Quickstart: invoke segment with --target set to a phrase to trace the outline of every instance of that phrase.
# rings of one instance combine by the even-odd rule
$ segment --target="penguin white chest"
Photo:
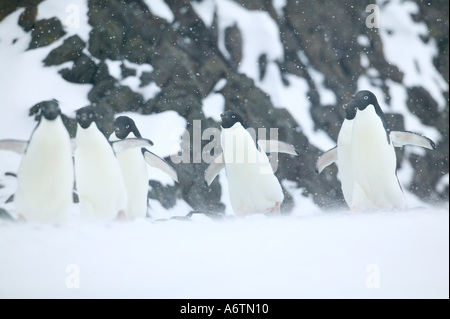
[[[126,211],[127,217],[131,219],[145,217],[147,212],[148,184],[148,169],[140,148],[134,148],[123,152],[121,152],[116,155],[120,165],[121,170],[127,193],[127,206]],[[117,141],[119,140],[113,132],[108,140],[113,141]],[[134,134],[130,133],[129,138],[137,138]]]
[[[77,148],[75,152],[75,163],[76,185],[80,201],[80,206],[82,217],[92,220],[111,220],[115,218],[120,211],[125,211],[127,196],[125,187],[119,163],[110,145],[101,132],[97,128],[93,123],[89,128],[85,129],[78,128],[76,140],[77,140]]]
[[[358,111],[354,121],[352,133],[352,157],[356,169],[356,173],[360,176],[374,176],[378,175],[380,167],[387,170],[395,171],[395,153],[393,145],[388,140],[388,136],[381,120],[376,113],[373,107],[369,106],[363,111]]]
[[[282,202],[284,197],[281,187],[271,168],[270,163],[265,153],[258,151],[254,141],[248,131],[244,129],[240,123],[236,123],[230,128],[222,129],[221,139],[226,171],[228,179],[230,199],[234,212],[239,216],[257,213],[264,213],[269,211]]]
[[[74,182],[74,175],[70,137],[61,120],[58,116],[55,120],[49,121],[42,117],[41,122],[34,132],[32,136],[25,154],[22,159],[18,172],[18,188],[15,194],[15,203],[18,211],[27,221],[46,222],[57,222],[64,221],[68,216],[72,208],[72,193]]]
[[[392,208],[404,209],[404,197],[396,175],[396,157],[393,145],[389,142],[388,135],[381,119],[376,113],[373,105],[369,105],[365,110],[357,112],[353,125],[351,153],[355,184],[353,192],[353,201],[352,205],[362,207],[381,209],[394,209]]]

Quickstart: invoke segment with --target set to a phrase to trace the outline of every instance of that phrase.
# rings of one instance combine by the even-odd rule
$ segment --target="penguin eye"
[[[90,113],[89,115],[89,119],[90,117],[92,119],[93,117],[93,113]]]
[[[235,115],[232,115],[233,120],[235,117]]]
[[[364,96],[364,100],[368,100],[368,96]]]
[[[129,129],[129,125],[126,125],[126,129]]]

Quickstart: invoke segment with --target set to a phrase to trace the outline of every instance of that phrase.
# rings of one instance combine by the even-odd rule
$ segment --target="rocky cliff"
[[[368,26],[370,0],[320,1],[221,0],[185,1],[164,0],[170,16],[163,17],[142,0],[87,0],[88,23],[91,27],[88,40],[76,34],[67,35],[67,23],[57,18],[37,19],[42,0],[30,1],[3,1],[0,5],[0,22],[16,10],[23,10],[17,23],[31,35],[28,51],[59,42],[42,62],[44,68],[72,61],[71,67],[60,69],[60,76],[75,86],[87,83],[93,85],[87,98],[101,116],[100,128],[108,137],[111,132],[114,114],[126,111],[150,114],[173,110],[187,120],[187,129],[192,135],[194,120],[200,120],[203,128],[220,126],[214,118],[206,116],[202,107],[203,100],[212,93],[223,95],[225,109],[238,111],[252,127],[279,128],[279,139],[294,144],[300,152],[299,157],[279,156],[278,178],[290,180],[318,205],[323,208],[344,206],[335,165],[318,175],[314,171],[314,162],[325,149],[314,143],[297,116],[263,87],[276,76],[283,89],[289,89],[298,78],[305,83],[306,105],[299,101],[298,108],[306,110],[306,121],[310,121],[315,132],[324,132],[335,142],[344,114],[342,106],[364,83],[368,83],[384,95],[381,99],[393,129],[405,129],[405,118],[413,114],[424,126],[433,128],[440,134],[436,150],[419,153],[398,150],[399,166],[410,165],[413,169],[411,183],[402,186],[426,202],[448,201],[448,111],[449,52],[448,1],[408,1],[412,12],[405,15],[415,24],[426,27],[419,40],[437,48],[431,66],[442,78],[446,85],[408,82],[404,71],[387,57],[383,37],[393,30]],[[149,196],[159,200],[164,207],[171,207],[179,197],[197,210],[224,211],[224,205],[220,202],[221,186],[217,180],[208,188],[203,181],[206,162],[174,164],[181,182],[175,186],[165,186],[157,181],[150,181]],[[242,68],[248,55],[248,35],[245,18],[226,24],[225,19],[234,13],[220,11],[237,6],[241,12],[261,14],[262,29],[266,20],[275,26],[277,42],[267,44],[279,48],[277,55],[261,51],[255,62],[257,73],[248,72]],[[150,100],[119,81],[137,74],[132,65],[151,64],[152,70],[140,74],[140,88],[155,84],[160,90]],[[400,86],[405,93],[406,108],[402,112],[394,106],[393,90]],[[122,61],[120,77],[110,74],[106,61]],[[70,133],[74,137],[76,125],[72,114],[63,117]],[[287,213],[294,207],[292,199],[287,191],[283,210]],[[382,11],[392,4],[388,1],[377,1],[376,9]],[[192,159],[197,155],[191,147],[187,149]],[[415,50],[399,44],[398,50]],[[211,19],[207,21],[205,12],[208,8]],[[217,89],[216,84],[224,79],[224,84]],[[435,91],[443,97],[440,101]],[[202,141],[204,147],[209,141]]]

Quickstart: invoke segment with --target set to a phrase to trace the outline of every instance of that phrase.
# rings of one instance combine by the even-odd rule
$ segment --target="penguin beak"
[[[220,117],[223,119],[225,115],[223,113],[219,115],[221,116]]]
[[[45,104],[45,108],[43,111],[43,115],[46,119],[51,120],[53,120],[60,114],[60,110],[57,104],[47,104],[46,106]]]

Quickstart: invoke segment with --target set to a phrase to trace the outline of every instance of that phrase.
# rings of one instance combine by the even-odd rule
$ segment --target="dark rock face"
[[[97,70],[96,64],[85,54],[80,54],[80,56],[75,59],[73,67],[70,69],[66,68],[59,71],[61,75],[66,81],[74,83],[92,83]]]
[[[45,66],[58,65],[68,61],[74,61],[82,55],[82,50],[86,47],[84,42],[79,36],[75,35],[64,40],[63,44],[57,48],[51,51],[47,57],[43,61]]]
[[[4,0],[0,2],[0,22],[7,16],[19,8],[24,7],[27,9],[23,12],[19,22],[19,26],[20,25],[25,28],[24,25],[31,25],[34,23],[35,15],[35,11],[38,4],[44,0]],[[26,20],[31,21],[31,23],[23,22]]]
[[[438,0],[427,1],[427,2],[416,0],[415,2],[420,6],[420,12],[416,19],[425,22],[428,27],[430,33],[430,37],[434,38],[436,41],[439,49],[438,56],[435,58],[434,63],[437,68],[447,82],[449,82],[449,19],[447,18],[449,14],[449,3],[442,3]]]
[[[66,33],[63,29],[61,22],[56,18],[51,18],[49,19],[45,19],[37,21],[32,29],[32,39],[28,49],[33,49],[45,46],[50,44],[57,40],[66,34]]]
[[[22,14],[20,15],[18,23],[26,32],[30,31],[33,28],[35,21],[37,13],[37,7],[35,6],[27,6]]]
[[[276,173],[278,178],[292,181],[323,208],[345,206],[335,164],[318,175],[314,172],[315,161],[321,153],[302,132],[302,128],[287,110],[274,107],[268,95],[256,86],[253,80],[237,71],[244,55],[242,31],[237,25],[230,26],[224,34],[227,57],[219,50],[217,14],[208,28],[192,7],[192,3],[201,1],[165,1],[175,17],[173,22],[167,21],[149,10],[144,1],[88,0],[88,22],[92,28],[87,44],[76,35],[67,38],[44,59],[44,66],[58,65],[73,60],[73,67],[60,70],[61,77],[74,84],[89,83],[93,86],[87,97],[99,114],[99,127],[107,137],[111,133],[114,114],[118,112],[131,111],[147,114],[173,110],[187,120],[187,138],[181,148],[192,162],[173,164],[179,175],[180,183],[174,186],[164,186],[155,181],[150,181],[149,197],[160,201],[164,207],[169,208],[181,197],[196,210],[224,212],[224,205],[220,202],[221,186],[217,180],[208,188],[202,180],[207,164],[202,161],[195,162],[202,155],[187,142],[192,140],[195,120],[199,120],[202,128],[217,127],[221,124],[204,116],[201,100],[210,94],[218,81],[225,78],[226,84],[217,92],[225,98],[225,109],[236,111],[246,119],[251,127],[278,128],[279,139],[293,144],[300,152],[300,156],[279,155],[279,168]],[[308,97],[311,103],[310,116],[317,130],[323,130],[336,141],[344,115],[342,106],[357,89],[357,80],[360,75],[369,75],[369,71],[361,65],[361,56],[365,55],[370,62],[370,66],[378,71],[379,86],[389,99],[388,80],[401,84],[404,76],[399,69],[386,61],[383,51],[383,44],[376,28],[367,28],[364,23],[367,16],[365,8],[374,1],[287,1],[281,15],[273,6],[273,1],[248,0],[234,0],[246,9],[267,12],[278,26],[285,58],[277,63],[285,86],[289,85],[286,75],[291,74],[305,79],[309,87]],[[436,127],[443,137],[435,151],[426,151],[424,156],[412,155],[407,158],[415,170],[412,185],[403,185],[425,201],[448,200],[448,187],[439,190],[435,187],[444,174],[448,173],[448,91],[445,110],[440,110],[428,91],[421,87],[407,88],[409,110],[418,116],[424,124]],[[448,1],[417,1],[421,13],[415,18],[427,24],[430,34],[436,41],[439,51],[434,63],[448,83]],[[32,37],[29,49],[45,46],[63,37],[65,32],[58,18],[35,21],[37,1],[32,3],[4,1],[0,10],[0,20],[18,7],[27,7],[18,22],[26,31],[30,30]],[[150,64],[154,70],[140,74],[141,88],[153,83],[161,89],[157,95],[147,100],[129,87],[121,85],[108,71],[106,60],[121,61],[121,77],[136,76],[136,70],[123,64],[124,60],[138,64]],[[324,86],[336,95],[336,105],[322,105],[312,68],[324,75]],[[398,114],[387,114],[392,129],[399,130],[404,128],[404,118]],[[266,76],[267,56],[262,54],[258,61],[260,80]],[[288,213],[293,207],[292,197],[285,191],[284,211]],[[63,117],[72,137],[75,132],[73,119]],[[358,36],[366,36],[368,44],[360,44]],[[403,150],[397,150],[399,166],[403,157]],[[203,147],[210,141],[201,141]],[[303,58],[299,56],[300,49],[304,54]]]

